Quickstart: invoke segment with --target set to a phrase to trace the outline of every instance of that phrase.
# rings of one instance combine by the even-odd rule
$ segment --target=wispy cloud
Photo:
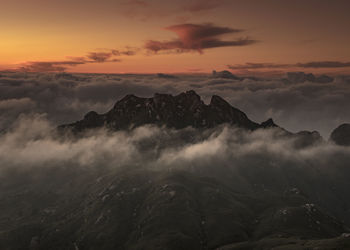
[[[300,63],[296,64],[296,66],[306,68],[335,68],[350,67],[350,62],[332,61],[314,61],[316,62]]]
[[[86,56],[77,57],[67,56],[68,60],[56,61],[30,61],[22,63],[16,70],[20,71],[31,72],[61,72],[66,70],[71,67],[74,67],[80,65],[92,63],[120,62],[122,60],[118,57],[125,56],[132,56],[136,54],[136,49],[132,50],[130,47],[125,50],[120,50],[114,49],[110,50],[106,49],[96,51],[88,52]]]
[[[266,63],[255,63],[247,62],[249,63],[242,64],[228,65],[228,69],[229,68],[233,70],[243,70],[260,69],[266,69],[285,68],[293,66],[290,64],[284,64]]]
[[[22,64],[23,65],[16,69],[20,71],[31,72],[60,72],[65,71],[68,67],[72,67],[87,63],[84,61],[30,61]]]
[[[243,64],[241,64],[227,65],[229,69],[234,70],[247,70],[272,69],[276,69],[297,68],[343,68],[350,67],[350,62],[332,61],[316,61],[312,62],[298,63],[292,64],[288,64],[266,63],[254,63],[250,62]]]

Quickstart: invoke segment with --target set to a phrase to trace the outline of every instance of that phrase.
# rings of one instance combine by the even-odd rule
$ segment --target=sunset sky
[[[153,0],[1,0],[0,15],[1,38],[0,43],[0,70],[38,71],[51,72],[61,71],[74,72],[118,73],[205,73],[214,70],[229,70],[238,74],[272,74],[295,70],[309,72],[346,74],[350,73],[350,34],[349,30],[350,18],[350,0],[296,0],[292,1],[270,0],[179,0],[175,1]]]

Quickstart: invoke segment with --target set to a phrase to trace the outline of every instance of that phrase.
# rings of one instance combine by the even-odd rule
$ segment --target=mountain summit
[[[198,94],[195,91],[191,90],[175,96],[167,94],[160,94],[156,93],[152,98],[143,98],[132,95],[127,95],[116,103],[112,109],[104,114],[99,114],[93,111],[88,112],[83,119],[74,123],[60,126],[59,128],[63,129],[68,128],[74,132],[78,132],[87,129],[105,126],[110,129],[117,130],[125,129],[149,124],[153,124],[179,129],[191,126],[197,128],[210,128],[225,123],[251,130],[257,129],[262,126],[250,120],[245,113],[231,106],[229,103],[219,96],[213,95],[208,106],[203,102]]]

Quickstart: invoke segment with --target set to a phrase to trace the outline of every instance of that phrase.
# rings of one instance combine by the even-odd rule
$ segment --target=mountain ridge
[[[199,95],[193,89],[176,95],[164,94],[155,93],[153,97],[147,98],[129,94],[117,101],[111,110],[101,114],[94,111],[90,111],[80,120],[72,123],[60,125],[59,130],[70,130],[75,133],[90,129],[102,127],[106,127],[112,130],[120,130],[137,127],[148,124],[152,124],[171,128],[180,129],[187,127],[202,128],[211,128],[223,124],[227,124],[250,130],[253,130],[261,128],[278,127],[271,118],[266,121],[259,124],[249,119],[247,115],[242,111],[234,107],[221,97],[217,95],[212,96],[209,104],[205,104]]]
[[[188,127],[192,127],[198,129],[204,129],[213,128],[222,124],[226,124],[250,131],[261,129],[276,128],[281,130],[281,135],[294,139],[294,142],[297,147],[305,147],[324,140],[317,131],[301,131],[297,133],[293,133],[279,126],[270,118],[261,123],[257,123],[249,119],[247,115],[242,111],[234,107],[220,96],[216,95],[212,96],[209,104],[205,104],[199,95],[193,89],[176,95],[155,93],[153,97],[147,98],[143,97],[139,97],[133,94],[128,94],[116,102],[112,109],[102,114],[92,111],[88,112],[83,119],[73,123],[60,125],[57,130],[67,132],[68,131],[78,134],[87,130],[104,127],[112,131],[132,129],[144,125],[154,125],[177,129],[182,129]]]

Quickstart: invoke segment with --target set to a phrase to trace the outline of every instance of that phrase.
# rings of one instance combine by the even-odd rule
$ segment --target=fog
[[[219,166],[231,169],[250,166],[278,168],[289,167],[301,168],[309,167],[332,171],[340,166],[346,166],[350,159],[350,147],[342,147],[326,141],[322,141],[307,147],[295,147],[295,139],[282,135],[281,129],[260,129],[252,132],[225,125],[203,131],[190,128],[179,130],[149,126],[145,126],[126,131],[113,132],[103,129],[88,131],[84,136],[76,137],[58,135],[55,126],[51,124],[45,116],[35,114],[33,115],[20,115],[10,128],[0,136],[0,166],[1,171],[12,169],[23,171],[35,169],[67,166],[89,168],[109,168],[113,169],[123,167],[131,168],[139,166],[155,170],[164,170],[179,169],[193,171],[214,171]]]

